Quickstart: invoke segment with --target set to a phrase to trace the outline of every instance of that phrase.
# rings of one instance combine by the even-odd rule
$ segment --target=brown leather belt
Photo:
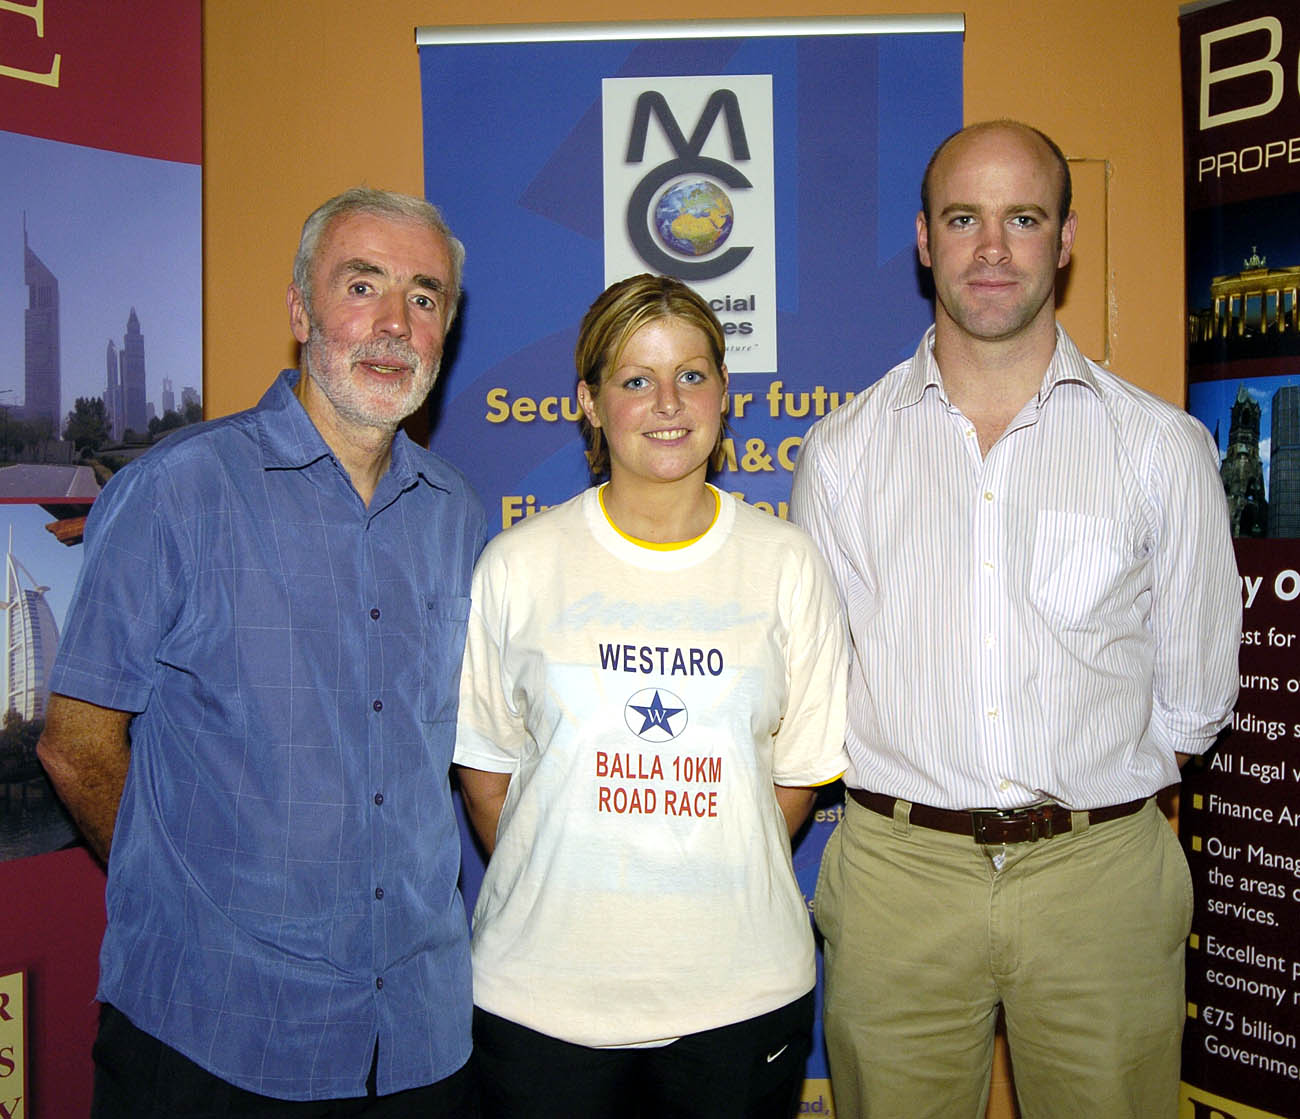
[[[1023,808],[1008,810],[997,809],[949,810],[911,803],[908,819],[914,825],[973,838],[978,844],[1012,844],[1045,839],[1072,830],[1071,810],[1055,803],[1048,802]],[[848,795],[864,808],[886,817],[893,818],[896,798],[855,788],[847,788]],[[1128,816],[1140,810],[1149,798],[1140,798],[1126,803],[1089,810],[1087,814],[1090,826]]]

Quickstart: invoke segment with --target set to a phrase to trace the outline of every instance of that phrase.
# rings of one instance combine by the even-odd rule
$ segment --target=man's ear
[[[295,283],[291,283],[288,288],[286,298],[290,324],[292,333],[300,344],[306,344],[310,336],[310,317],[301,293]]]
[[[1058,260],[1058,269],[1066,266],[1069,262],[1077,227],[1077,213],[1071,210],[1062,228],[1060,234],[1060,250]]]

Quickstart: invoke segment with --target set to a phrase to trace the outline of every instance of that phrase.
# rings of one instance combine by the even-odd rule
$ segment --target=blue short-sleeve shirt
[[[184,430],[115,476],[91,509],[82,568],[51,681],[52,691],[132,713],[130,766],[108,864],[108,914],[98,994],[143,1029],[232,1084],[281,1099],[317,1099],[362,1095],[377,1039],[380,1094],[434,1082],[456,1071],[469,1056],[471,1001],[466,917],[457,887],[460,842],[448,785],[471,571],[486,534],[481,506],[455,468],[398,434],[389,467],[368,509],[293,394],[296,373],[286,370],[252,410]]]

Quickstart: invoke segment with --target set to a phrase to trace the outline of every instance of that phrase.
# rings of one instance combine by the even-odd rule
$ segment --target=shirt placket
[[[996,793],[1006,794],[1012,786],[1006,774],[999,772],[998,758],[1006,758],[1007,712],[1007,627],[1010,616],[1007,598],[1007,559],[1004,548],[1010,481],[1007,448],[997,443],[980,459],[978,455],[978,441],[972,425],[968,437],[979,461],[972,493],[973,507],[971,518],[976,568],[970,599],[970,645],[976,660],[972,667],[975,739],[988,780]]]
[[[371,953],[376,999],[383,1000],[387,977],[385,973],[387,968],[384,901],[386,884],[386,822],[391,810],[384,755],[386,686],[384,667],[383,612],[372,544],[375,518],[372,514],[366,518],[359,537],[360,599],[349,607],[359,613],[365,639],[367,694],[366,733],[369,836],[371,850],[368,904],[372,906],[372,936]],[[384,1005],[381,1000],[378,1007],[380,1022],[384,1020]]]

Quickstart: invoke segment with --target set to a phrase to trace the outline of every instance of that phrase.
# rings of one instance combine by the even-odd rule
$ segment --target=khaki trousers
[[[815,899],[816,920],[825,937],[826,983],[825,1028],[838,1119],[983,1119],[986,1110],[998,1006],[1003,1006],[1021,1119],[1175,1119],[1177,1106],[1184,1000],[1184,951],[1192,914],[1192,887],[1186,861],[1170,826],[1151,801],[1134,815],[1089,827],[1084,814],[1074,814],[1071,832],[1036,842],[984,848],[967,838],[909,825],[904,805],[890,820],[849,801],[823,856]]]

